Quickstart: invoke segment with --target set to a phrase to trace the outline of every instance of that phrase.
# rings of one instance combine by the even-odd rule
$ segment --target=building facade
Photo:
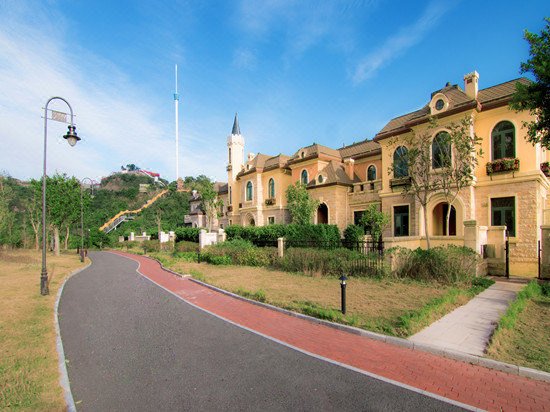
[[[313,223],[335,224],[342,230],[352,223],[357,223],[365,209],[374,203],[392,218],[384,233],[384,240],[389,244],[414,248],[426,246],[426,233],[430,236],[432,245],[447,244],[465,245],[465,227],[474,225],[481,237],[480,244],[487,244],[487,230],[506,226],[509,236],[512,274],[537,274],[537,243],[540,239],[540,227],[544,222],[549,184],[547,162],[550,158],[547,151],[526,141],[526,131],[521,124],[532,119],[529,113],[510,110],[509,103],[517,82],[529,82],[524,77],[480,90],[478,72],[464,75],[464,88],[449,84],[431,94],[422,108],[393,119],[370,140],[335,149],[315,144],[298,149],[292,156],[255,154],[244,155],[244,138],[241,134],[237,116],[227,143],[228,151],[226,209],[220,221],[224,225],[263,225],[290,222],[285,193],[287,187],[299,181],[306,185],[311,197],[320,201]],[[431,149],[435,152],[439,134],[446,132],[450,124],[466,119],[471,120],[471,134],[480,137],[482,154],[478,156],[474,179],[470,186],[462,190],[451,206],[451,216],[448,234],[444,220],[449,206],[441,193],[432,194],[427,205],[427,224],[424,224],[422,206],[411,196],[403,196],[402,190],[407,181],[407,171],[401,170],[395,163],[407,150],[404,140],[412,135],[431,133],[434,143]],[[430,128],[431,119],[437,119],[437,128]],[[433,174],[440,167],[433,158]]]

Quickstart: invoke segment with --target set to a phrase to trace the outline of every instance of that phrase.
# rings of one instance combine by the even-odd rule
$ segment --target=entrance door
[[[323,203],[321,204],[320,204],[317,210],[317,224],[328,224],[328,207]]]

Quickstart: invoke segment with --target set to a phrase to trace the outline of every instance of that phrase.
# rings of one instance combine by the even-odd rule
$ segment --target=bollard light
[[[346,314],[346,282],[348,278],[344,275],[343,275],[338,279],[342,282],[340,282],[341,288],[341,310],[342,314]]]

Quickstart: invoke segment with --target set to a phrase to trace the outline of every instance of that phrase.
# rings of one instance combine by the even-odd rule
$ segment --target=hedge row
[[[176,242],[184,241],[188,241],[198,243],[199,241],[199,234],[201,229],[199,228],[187,227],[178,227],[180,228],[176,228],[175,232],[176,238]]]
[[[284,237],[287,241],[296,242],[310,241],[327,243],[332,242],[336,243],[341,241],[340,232],[336,225],[306,225],[290,224],[286,225],[276,224],[277,225],[259,226],[228,226],[225,231],[227,235],[227,240],[240,239],[247,240],[255,244],[263,245],[267,242],[276,242],[279,237]]]

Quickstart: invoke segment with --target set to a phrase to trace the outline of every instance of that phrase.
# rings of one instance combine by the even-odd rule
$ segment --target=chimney
[[[477,99],[478,91],[478,87],[479,75],[476,70],[473,72],[465,75],[464,78],[464,88],[465,92],[469,97],[473,99]]]
[[[345,169],[346,173],[350,180],[354,181],[354,159],[350,158],[344,160],[345,165]]]
[[[255,158],[255,154],[253,153],[249,153],[247,157],[247,161],[249,162],[253,160]]]

